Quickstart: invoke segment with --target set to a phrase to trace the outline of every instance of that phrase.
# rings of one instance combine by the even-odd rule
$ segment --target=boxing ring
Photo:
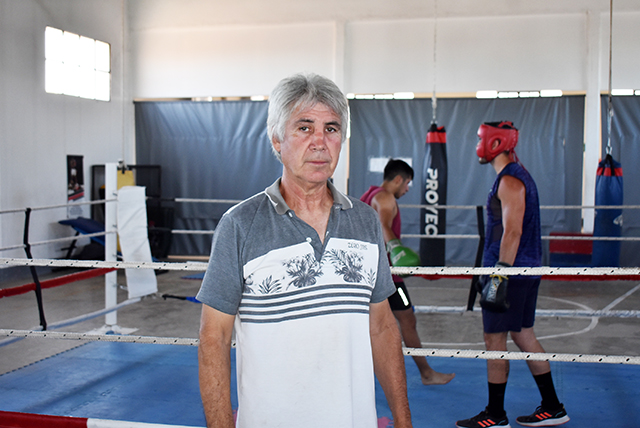
[[[104,299],[105,307],[82,315],[56,320],[34,328],[0,327],[0,357],[18,341],[36,341],[44,347],[53,342],[69,342],[69,348],[0,375],[0,426],[21,427],[52,426],[132,427],[205,426],[197,379],[197,338],[125,334],[117,329],[83,329],[84,322],[105,316],[105,325],[113,327],[116,312],[132,312],[152,304],[158,325],[162,322],[161,304],[199,312],[199,304],[191,302],[163,302],[156,297],[163,291],[160,287],[156,295],[129,299],[114,295]],[[528,414],[538,400],[536,388],[524,362],[530,360],[550,360],[557,391],[572,419],[565,426],[636,427],[640,422],[640,362],[637,350],[611,354],[584,352],[552,352],[554,347],[543,342],[548,353],[488,352],[482,349],[480,313],[461,306],[416,304],[415,311],[418,317],[427,317],[432,330],[448,330],[435,338],[448,337],[448,341],[423,339],[423,348],[404,348],[409,398],[415,426],[453,426],[455,420],[467,415],[470,406],[475,410],[486,404],[486,359],[508,359],[513,361],[505,405],[511,414]],[[539,335],[540,340],[563,341],[576,340],[603,325],[611,332],[611,341],[624,341],[624,336],[615,336],[622,326],[633,331],[640,315],[640,268],[541,267],[537,268],[499,268],[506,275],[542,275],[545,286],[561,294],[545,296],[541,292],[536,324],[562,323],[548,334]],[[0,290],[0,308],[8,309],[9,299],[40,289],[40,297],[47,301],[41,290],[63,294],[62,289],[75,281],[96,283],[105,275],[116,276],[126,270],[166,271],[175,275],[203,272],[207,266],[202,262],[160,262],[109,260],[72,260],[27,258],[0,258],[0,267],[48,268],[75,268],[80,272]],[[427,284],[435,284],[432,289],[448,290],[457,298],[442,297],[442,302],[466,302],[469,281],[473,276],[489,274],[498,268],[461,267],[417,267],[413,268],[393,268],[392,272],[415,278],[411,293],[414,303],[422,300],[416,292]],[[450,385],[424,387],[410,356],[426,355],[434,369],[457,373]],[[380,427],[392,426],[391,415],[380,386],[376,385],[376,398]],[[602,291],[607,293],[599,308],[585,301]],[[185,203],[233,203],[238,201],[175,199]],[[462,325],[474,330],[471,340],[455,341],[465,335]],[[25,240],[24,244],[8,247],[12,249],[46,244]],[[215,231],[173,230],[174,233],[211,234]],[[442,236],[446,239],[479,239],[476,235]],[[232,396],[235,400],[235,377],[233,373]],[[107,285],[104,290],[105,296],[115,287]],[[103,236],[115,236],[112,230],[106,230]],[[54,240],[61,243],[76,237]],[[192,287],[197,290],[198,282],[191,281]],[[94,286],[93,294],[103,292]],[[448,207],[466,209],[476,207]]]

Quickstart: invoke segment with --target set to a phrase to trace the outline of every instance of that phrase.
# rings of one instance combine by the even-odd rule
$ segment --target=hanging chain
[[[612,32],[613,0],[610,0],[610,21],[609,48],[609,65],[608,98],[607,128],[607,141],[606,154],[610,155],[612,151],[611,141],[612,125],[613,110],[612,103]]]
[[[436,64],[437,54],[437,17],[437,0],[434,0],[434,27],[433,50],[433,78],[434,84],[432,96],[432,123],[436,123],[436,117],[437,101],[436,92],[437,70]]]

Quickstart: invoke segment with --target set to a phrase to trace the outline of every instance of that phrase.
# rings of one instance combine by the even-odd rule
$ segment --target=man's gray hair
[[[280,81],[273,90],[269,98],[267,125],[268,140],[272,142],[274,137],[281,143],[284,139],[286,123],[296,109],[310,108],[319,103],[324,104],[340,117],[342,142],[346,140],[349,123],[349,111],[347,99],[335,83],[326,77],[315,74],[296,74]],[[276,156],[281,159],[280,154],[276,152]]]

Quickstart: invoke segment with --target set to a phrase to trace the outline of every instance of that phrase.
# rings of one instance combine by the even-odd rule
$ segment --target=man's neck
[[[386,191],[390,193],[393,193],[394,191],[393,187],[393,183],[389,181],[383,181],[383,183],[379,186],[382,188]]]
[[[507,154],[503,153],[501,153],[492,160],[491,164],[498,175],[505,167],[509,164],[514,162],[513,161]]]
[[[290,181],[283,177],[280,186],[280,191],[289,208],[298,214],[302,212],[312,212],[316,210],[321,210],[329,208],[333,205],[333,196],[326,182],[321,183],[301,185]]]
[[[320,241],[324,243],[328,221],[333,203],[333,196],[326,182],[315,186],[300,186],[287,181],[282,178],[280,186],[280,191],[289,208],[293,210],[297,217],[315,229]]]

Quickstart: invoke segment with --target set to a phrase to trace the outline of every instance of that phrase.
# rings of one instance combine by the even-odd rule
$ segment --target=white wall
[[[277,80],[296,71],[312,71],[335,78],[344,75],[344,91],[357,93],[383,93],[407,91],[432,93],[435,81],[437,92],[446,94],[473,93],[482,89],[511,90],[557,89],[586,92],[589,76],[595,71],[588,67],[589,54],[597,52],[600,89],[606,91],[608,83],[609,14],[594,11],[569,14],[457,18],[360,21],[270,25],[135,29],[131,31],[132,57],[134,70],[133,95],[139,98],[162,98],[208,96],[246,96],[269,93]],[[640,76],[636,71],[640,66],[640,12],[614,12],[614,86],[640,88]],[[588,31],[598,31],[595,40],[589,37]],[[344,28],[344,38],[337,37],[340,28]],[[336,70],[334,65],[344,63],[343,70]],[[434,67],[434,34],[436,54]]]
[[[349,25],[348,65],[350,77],[348,91],[357,93],[410,91],[432,93],[435,83],[436,93],[474,93],[478,90],[528,90],[560,88],[573,91],[583,89],[582,63],[586,50],[583,17],[579,15],[440,19],[435,27],[433,20],[425,20],[386,22],[362,22]],[[435,34],[435,68],[434,63],[434,30]]]
[[[86,199],[90,198],[90,165],[114,162],[123,157],[123,140],[125,125],[125,106],[132,103],[123,101],[122,56],[122,5],[120,0],[0,0],[0,211],[65,204],[67,196],[66,155],[83,155]],[[47,25],[110,43],[112,51],[112,98],[110,103],[44,93],[44,32]],[[67,216],[65,208],[32,212],[30,238],[35,241],[42,241],[62,236],[72,236],[70,228],[56,224]],[[24,213],[0,215],[0,248],[22,243]],[[53,258],[65,255],[60,249],[65,244],[32,247],[34,258]],[[0,257],[25,257],[24,250],[0,251]]]
[[[635,12],[621,13],[614,13],[613,18],[613,39],[612,78],[613,87],[626,89],[631,88],[636,89],[640,89],[640,48],[640,11]],[[601,42],[604,49],[601,49],[602,59],[602,67],[603,71],[601,83],[603,88],[607,89],[608,81],[609,24],[609,14],[601,16],[603,32]]]
[[[135,87],[134,96],[138,98],[217,96],[251,95],[266,94],[283,77],[299,71],[312,71],[326,75],[333,75],[333,48],[334,26],[331,22],[299,25],[250,27],[230,27],[152,30],[132,32],[132,55]]]

